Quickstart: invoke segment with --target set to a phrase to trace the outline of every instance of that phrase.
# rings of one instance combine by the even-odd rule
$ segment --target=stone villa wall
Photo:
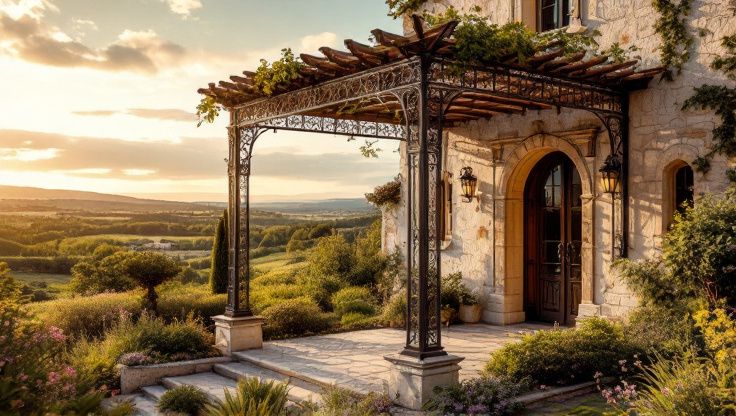
[[[519,183],[526,181],[525,172],[545,153],[561,149],[573,160],[588,190],[583,196],[584,285],[589,278],[589,293],[584,293],[581,315],[621,316],[637,304],[635,298],[610,268],[611,250],[610,219],[612,199],[599,188],[598,171],[609,151],[607,135],[598,118],[587,111],[562,109],[559,114],[553,110],[495,117],[491,120],[472,122],[446,132],[445,170],[451,173],[458,189],[460,168],[470,165],[479,180],[480,202],[464,203],[457,194],[453,196],[453,233],[442,254],[442,274],[461,270],[468,286],[480,289],[485,299],[484,321],[495,323],[523,322],[523,266],[517,259],[523,239],[520,214]],[[663,216],[663,200],[667,202],[666,171],[675,163],[691,163],[696,156],[707,153],[716,117],[710,112],[680,111],[681,105],[692,93],[693,88],[704,83],[734,85],[725,76],[708,68],[713,57],[723,52],[719,39],[736,32],[736,15],[729,9],[734,3],[729,0],[695,1],[688,22],[694,42],[691,59],[672,83],[654,79],[647,90],[633,93],[630,100],[630,214],[629,255],[633,260],[656,256],[667,221]],[[661,40],[652,27],[657,16],[651,5],[651,0],[581,0],[582,24],[603,34],[597,39],[602,49],[617,41],[625,48],[636,44],[644,68],[659,65],[658,47]],[[495,22],[504,23],[520,15],[522,0],[430,0],[424,7],[439,12],[450,4],[459,9],[479,5]],[[695,172],[695,195],[723,190],[729,185],[723,171],[736,163],[717,156],[713,161],[711,171],[706,175]],[[406,207],[403,203],[396,209],[385,213],[384,248],[406,247]],[[402,145],[401,176],[406,179],[405,150]],[[588,151],[589,143],[595,143],[595,156]],[[704,36],[699,36],[698,28],[708,29]]]

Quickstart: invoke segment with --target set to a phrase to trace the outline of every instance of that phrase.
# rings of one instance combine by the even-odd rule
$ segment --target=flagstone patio
[[[390,365],[383,357],[388,354],[399,352],[404,347],[406,334],[404,330],[384,328],[266,342],[262,349],[241,352],[234,354],[237,359],[301,379],[323,385],[337,385],[360,393],[386,392]],[[460,376],[461,380],[478,376],[488,359],[490,353],[520,338],[523,333],[543,329],[550,329],[549,325],[524,323],[516,325],[500,326],[477,324],[452,326],[442,330],[442,343],[448,353],[462,356]]]

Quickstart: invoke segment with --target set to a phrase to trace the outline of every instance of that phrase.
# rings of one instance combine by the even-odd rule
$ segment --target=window
[[[537,7],[538,20],[537,30],[541,32],[561,28],[569,25],[570,13],[570,0],[538,0]]]
[[[694,180],[692,167],[682,160],[676,160],[668,165],[663,172],[663,182],[662,220],[663,232],[667,232],[671,225],[676,212],[683,212],[686,206],[692,206],[694,202]]]
[[[570,25],[570,17],[571,5],[576,4],[571,0],[520,0],[520,7],[519,20],[525,24],[530,30],[542,32],[561,28]]]
[[[441,191],[441,221],[440,223],[441,231],[440,235],[442,240],[449,240],[452,236],[452,180],[450,172],[444,172]]]
[[[674,176],[674,208],[679,212],[683,212],[686,206],[692,206],[694,201],[693,184],[693,170],[688,164],[677,169]]]

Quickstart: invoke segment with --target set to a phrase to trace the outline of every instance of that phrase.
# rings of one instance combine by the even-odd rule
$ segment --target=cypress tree
[[[225,210],[217,225],[215,233],[211,256],[211,266],[209,282],[212,293],[219,294],[227,292],[228,282],[228,217],[227,210]]]

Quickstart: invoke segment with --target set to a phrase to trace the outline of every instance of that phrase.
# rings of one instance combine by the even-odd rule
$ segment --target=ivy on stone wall
[[[724,48],[726,48],[726,54],[715,58],[711,65],[713,69],[719,70],[726,74],[731,79],[736,79],[736,35],[723,37],[721,43]]]
[[[660,55],[662,63],[666,68],[661,77],[666,80],[672,81],[675,73],[679,74],[683,66],[690,58],[690,48],[693,42],[693,37],[689,34],[685,20],[691,10],[691,0],[653,0],[652,4],[654,8],[660,15],[657,19],[654,26],[655,30],[661,37],[662,43],[659,47]]]
[[[721,124],[716,126],[712,131],[713,147],[709,152],[698,157],[693,163],[696,169],[703,173],[707,173],[710,167],[710,162],[715,154],[721,154],[727,157],[736,157],[736,88],[730,88],[724,85],[704,85],[694,88],[695,94],[684,102],[682,109],[711,109],[721,118]],[[727,53],[715,60],[711,66],[723,72],[731,78],[735,78],[734,67],[736,60],[736,35],[725,37],[722,43],[727,49]],[[736,182],[736,170],[730,169],[725,173],[730,181]]]
[[[384,0],[389,9],[388,15],[395,19],[400,17],[408,13],[416,12],[427,0]]]

